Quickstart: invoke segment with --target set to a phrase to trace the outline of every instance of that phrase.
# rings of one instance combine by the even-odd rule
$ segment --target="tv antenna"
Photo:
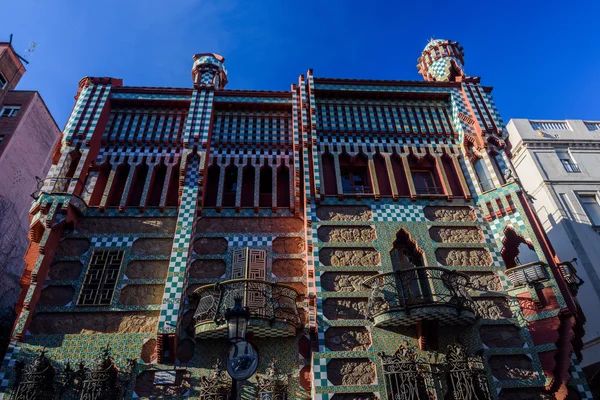
[[[36,42],[30,42],[29,45],[28,49],[25,51],[24,56],[22,56],[15,52],[15,55],[22,61],[26,64],[29,64],[29,62],[26,58],[30,58],[35,50],[38,46]],[[10,37],[9,44],[12,45],[13,34],[10,34]]]

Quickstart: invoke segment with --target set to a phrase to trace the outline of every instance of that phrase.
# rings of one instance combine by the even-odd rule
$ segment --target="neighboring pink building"
[[[28,218],[32,192],[36,189],[36,176],[45,176],[51,164],[52,150],[61,132],[38,92],[14,90],[26,69],[9,42],[0,42],[0,172],[0,246],[0,274],[3,278],[0,293],[0,307],[13,305],[19,295],[18,283],[24,266],[23,259],[28,243],[27,234],[29,227]]]

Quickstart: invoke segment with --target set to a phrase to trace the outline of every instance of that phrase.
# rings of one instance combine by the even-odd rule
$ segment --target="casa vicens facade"
[[[228,79],[223,56],[206,53],[193,56],[192,88],[127,87],[121,79],[88,77],[81,80],[74,107],[48,175],[31,208],[30,246],[13,339],[4,361],[2,386],[14,398],[65,396],[74,398],[161,397],[207,399],[250,398],[273,399],[442,399],[591,398],[579,368],[584,319],[576,299],[578,284],[568,264],[558,259],[508,166],[501,120],[487,87],[464,73],[463,49],[455,42],[432,39],[418,60],[418,68],[425,81],[385,81],[317,78],[310,69],[288,92],[225,90]],[[239,306],[248,316],[244,338],[258,353],[256,374],[233,385],[227,372],[231,314]]]

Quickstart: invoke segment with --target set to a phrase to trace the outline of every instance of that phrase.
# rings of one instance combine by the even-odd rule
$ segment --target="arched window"
[[[220,175],[220,168],[215,161],[208,169],[206,183],[204,187],[204,194],[205,192],[204,201],[204,207],[215,207],[217,199]]]
[[[398,271],[423,266],[424,262],[422,252],[418,247],[415,241],[411,239],[410,235],[406,230],[402,229],[396,234],[396,239],[393,244],[393,248],[390,253],[394,270]]]
[[[418,157],[411,153],[408,158],[414,186],[417,195],[440,195],[444,194],[444,190],[441,179],[437,170],[435,158],[429,154],[422,157]]]
[[[424,266],[423,252],[417,245],[406,230],[401,229],[397,234],[390,254],[393,268],[399,278],[397,284],[402,286],[397,290],[403,294],[404,302],[408,305],[426,302],[429,302],[431,298],[431,291],[430,282],[425,271],[418,268]]]
[[[392,191],[387,165],[383,156],[379,153],[374,155],[373,159],[377,180],[380,196],[392,196]]]
[[[248,164],[242,168],[242,173],[243,171],[242,180],[241,207],[254,207],[254,197],[255,175],[255,168],[250,164]]]
[[[175,163],[171,170],[171,174],[167,191],[166,206],[171,207],[177,207],[179,202],[179,176],[180,172],[179,163]]]
[[[322,183],[324,186],[324,195],[337,195],[337,182],[336,177],[334,157],[331,153],[327,152],[322,155],[322,161],[321,172],[323,179]]]
[[[65,175],[66,178],[73,178],[82,155],[79,149],[75,149],[70,153],[68,158],[69,160],[69,165]]]
[[[513,268],[517,266],[539,261],[539,258],[532,243],[521,236],[511,227],[507,227],[505,230],[505,235],[502,241],[503,243],[503,247],[501,253],[507,269]]]
[[[459,171],[458,172],[454,162],[453,157],[446,153],[442,157],[442,162],[445,173],[449,183],[452,194],[455,197],[464,197],[465,194],[462,187],[460,180],[460,174],[463,173]]]
[[[495,151],[489,153],[489,157],[491,161],[492,165],[497,177],[501,184],[505,184],[506,183],[506,179],[504,175],[504,169],[502,165],[503,162],[501,162],[502,157],[500,153],[499,153]]]
[[[226,167],[225,172],[222,203],[223,207],[234,207],[236,200],[237,184],[238,170],[237,166],[231,164]]]
[[[76,171],[81,157],[81,153],[78,148],[69,153],[65,160],[60,174],[54,185],[54,191],[59,192],[67,192],[71,181]]]
[[[137,166],[133,177],[133,181],[130,187],[129,199],[127,203],[131,206],[140,206],[140,203],[144,188],[149,168],[145,162],[143,162]]]
[[[494,186],[491,175],[483,159],[479,157],[475,157],[472,161],[473,166],[478,180],[481,191],[484,192],[494,189]]]
[[[152,207],[159,207],[164,184],[166,178],[167,168],[163,161],[154,168],[154,176],[152,180],[149,195],[148,205]]]
[[[410,197],[410,191],[408,182],[406,178],[406,174],[403,163],[401,157],[396,153],[394,153],[391,158],[392,169],[394,174],[394,178],[396,185],[397,190],[400,197]]]
[[[346,152],[339,156],[340,167],[340,171],[343,193],[348,194],[355,194],[372,193],[368,164],[368,160],[367,156],[361,153],[351,158]]]
[[[277,207],[290,207],[290,180],[289,169],[284,163],[278,168],[277,177]]]
[[[89,203],[90,206],[98,206],[101,202],[112,167],[109,162],[105,162],[105,163],[99,166],[99,172],[93,190]]]
[[[273,180],[272,172],[272,168],[267,164],[266,164],[260,168],[259,195],[259,207],[272,207]]]
[[[127,163],[123,163],[118,166],[112,184],[108,197],[107,201],[106,206],[112,207],[119,206],[121,201],[127,180],[129,173],[130,169],[130,165]]]

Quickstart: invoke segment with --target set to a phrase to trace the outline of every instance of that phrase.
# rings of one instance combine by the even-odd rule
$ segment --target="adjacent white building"
[[[510,155],[515,169],[524,189],[529,195],[535,209],[561,261],[572,261],[578,276],[585,282],[579,289],[578,299],[587,317],[585,326],[583,367],[600,361],[600,121],[566,120],[543,120],[511,119],[507,126]]]

